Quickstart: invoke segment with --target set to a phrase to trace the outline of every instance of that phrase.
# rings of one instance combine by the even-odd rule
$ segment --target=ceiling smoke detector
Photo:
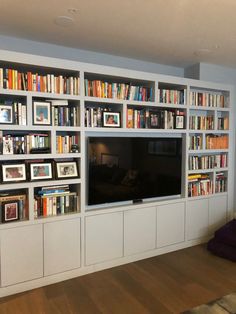
[[[212,51],[208,48],[201,48],[197,49],[194,53],[194,55],[199,56],[204,56],[210,54]]]

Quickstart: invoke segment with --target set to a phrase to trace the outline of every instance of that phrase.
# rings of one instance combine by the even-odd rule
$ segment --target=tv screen
[[[163,197],[177,195],[181,194],[181,175],[182,153],[182,138],[160,138],[128,137],[88,137],[88,205],[93,205],[110,203],[128,201],[141,201],[145,199]]]

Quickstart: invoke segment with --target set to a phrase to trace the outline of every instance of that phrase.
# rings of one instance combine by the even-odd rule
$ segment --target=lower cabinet
[[[72,220],[68,220],[55,222],[45,223],[44,226],[44,274],[45,276],[54,274],[74,269],[80,267],[80,219],[74,219]]]
[[[161,247],[170,245],[182,242],[185,240],[185,203],[179,203],[162,205],[157,207],[157,247]]]
[[[124,212],[124,255],[129,255],[139,253],[150,250],[154,249],[156,246],[156,207],[149,207],[147,208],[137,209],[131,210]]]
[[[115,212],[117,213],[102,214],[91,216],[85,217],[85,261],[86,265],[90,265],[122,257],[123,255],[123,212]]]
[[[228,199],[226,195],[218,195],[213,198],[209,199],[209,234],[211,235],[220,227],[226,223],[227,219],[227,201]]]
[[[41,224],[37,225],[27,226],[1,230],[1,285],[6,286],[16,284],[21,282],[35,279],[43,276],[43,228]]]
[[[194,200],[188,201],[187,206],[186,228],[187,234],[187,240],[192,240],[208,236],[209,213],[209,200],[207,199],[197,199],[199,200]]]

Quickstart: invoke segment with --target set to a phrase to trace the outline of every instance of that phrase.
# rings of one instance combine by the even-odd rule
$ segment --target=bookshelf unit
[[[12,113],[12,122],[0,124],[1,146],[1,163],[2,175],[0,202],[2,212],[7,210],[6,203],[15,203],[19,208],[19,219],[3,221],[3,214],[0,226],[1,246],[1,267],[0,297],[100,270],[194,245],[206,241],[216,228],[233,216],[233,150],[232,121],[230,97],[231,87],[213,83],[135,71],[17,53],[0,51],[0,68],[12,70],[8,74],[10,85],[6,83],[6,72],[0,70],[0,108],[6,106]],[[177,137],[182,139],[182,187],[180,196],[145,201],[139,204],[126,203],[121,205],[87,206],[87,139],[89,135],[102,136],[107,134],[111,136]],[[6,168],[10,165],[25,173],[25,178],[6,181]],[[50,121],[37,119],[40,114],[40,107],[50,113]],[[48,171],[44,180],[38,172],[40,167],[46,165]],[[111,128],[107,120],[111,114],[115,114],[115,123]],[[11,145],[16,149],[5,150],[3,155],[3,146]],[[30,88],[26,88],[28,79]],[[19,110],[23,110],[19,116]]]

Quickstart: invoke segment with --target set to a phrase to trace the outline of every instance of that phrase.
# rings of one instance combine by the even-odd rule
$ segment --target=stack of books
[[[36,193],[34,199],[34,214],[35,218],[53,216],[69,213],[76,212],[78,211],[79,198],[76,192],[71,192],[69,185],[57,185],[59,186],[44,187],[40,188]]]

